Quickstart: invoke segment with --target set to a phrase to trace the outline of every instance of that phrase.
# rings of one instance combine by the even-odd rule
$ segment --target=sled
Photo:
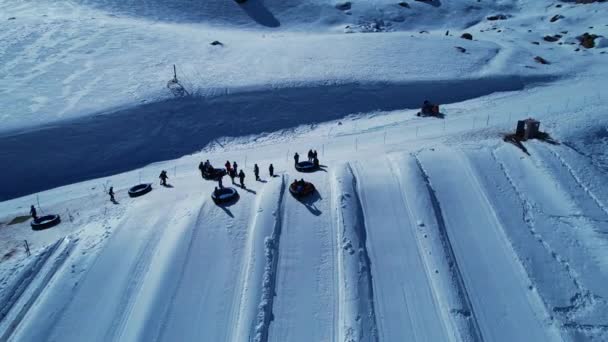
[[[307,161],[303,161],[295,164],[295,169],[300,172],[313,172],[319,169],[319,166],[314,164],[313,162]]]
[[[34,219],[30,224],[33,230],[41,230],[53,227],[57,225],[61,222],[60,216],[58,215],[48,215],[37,218],[35,221]]]
[[[238,199],[238,193],[235,188],[229,187],[224,187],[226,188],[221,188],[216,191],[213,191],[211,197],[215,204],[221,204],[230,202],[234,201]]]
[[[146,183],[148,184],[141,184],[131,187],[128,192],[129,196],[133,198],[138,197],[144,195],[148,193],[152,190],[152,184]]]
[[[315,192],[315,187],[312,183],[308,182],[304,182],[304,184],[302,184],[298,182],[294,183],[292,183],[289,188],[290,193],[295,197],[298,198],[304,197],[310,195]]]

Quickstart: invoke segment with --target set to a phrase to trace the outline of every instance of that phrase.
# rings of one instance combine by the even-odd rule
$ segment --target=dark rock
[[[564,17],[564,16],[557,14],[559,15],[554,15],[550,20],[550,22],[555,22],[559,20],[559,19],[563,19]]]
[[[223,46],[223,43],[220,42],[216,40],[216,41],[211,42],[210,45],[217,46],[217,45],[222,46]]]
[[[577,38],[582,46],[586,48],[591,48],[595,47],[595,39],[600,37],[594,34],[585,33],[582,35],[577,37]]]
[[[339,3],[335,5],[335,9],[336,8],[343,11],[350,10],[352,6],[351,2],[350,2],[346,1],[348,2]]]
[[[531,43],[535,45],[540,45],[540,43],[535,41]]]
[[[472,34],[468,33],[463,33],[461,36],[461,38],[469,40],[472,40],[473,38]]]
[[[455,47],[455,48],[462,53],[466,53],[466,49],[462,47],[458,46]]]
[[[401,1],[403,2],[399,2],[398,5],[405,8],[411,8],[409,4],[407,2]]]
[[[499,14],[495,15],[489,16],[488,15],[487,20],[491,21],[500,20],[504,20],[508,19],[508,16],[503,14]]]
[[[548,42],[554,42],[558,41],[560,37],[552,36],[545,36],[543,39]]]
[[[17,18],[15,17],[9,17],[8,20],[14,20]]]
[[[533,59],[538,63],[543,64],[547,65],[545,64],[551,64],[548,61],[541,57],[539,56],[537,56]]]

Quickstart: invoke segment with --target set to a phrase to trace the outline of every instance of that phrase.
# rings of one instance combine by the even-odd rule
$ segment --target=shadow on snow
[[[324,85],[294,88],[244,90],[219,96],[175,98],[116,111],[48,124],[43,126],[0,132],[0,164],[4,166],[5,183],[0,189],[0,201],[90,179],[107,176],[139,168],[154,162],[174,159],[198,151],[218,138],[225,136],[240,136],[276,131],[281,129],[339,119],[353,113],[418,108],[425,98],[441,104],[458,102],[500,91],[514,91],[523,89],[528,84],[550,81],[551,77],[532,76],[528,77],[500,77],[466,80],[401,83],[356,83],[337,85]]]

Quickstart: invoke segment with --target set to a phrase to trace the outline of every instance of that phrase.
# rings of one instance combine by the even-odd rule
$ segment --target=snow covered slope
[[[576,37],[584,33],[608,35],[606,3],[578,4],[573,2],[454,0],[406,1],[250,0],[241,6],[231,0],[119,1],[115,0],[19,1],[0,0],[0,163],[4,180],[0,193],[0,341],[340,341],[608,341],[608,186],[608,99],[603,92],[608,74],[605,38],[597,37],[594,48],[581,47]],[[218,206],[209,197],[218,183],[202,179],[196,165],[208,158],[216,167],[235,160],[246,173],[246,189],[231,184],[240,194],[237,202]],[[525,141],[525,151],[501,140],[518,120],[532,116],[542,121],[541,128],[557,142]],[[33,203],[42,214],[60,213],[63,223],[45,231],[31,231],[26,214]],[[311,147],[319,152],[322,170],[303,174],[293,169],[293,153],[304,156]],[[444,118],[422,118],[414,115],[424,98],[440,103]],[[318,189],[310,197],[296,198],[287,190],[292,181],[304,178]],[[153,183],[153,190],[143,197],[128,198],[129,187],[142,182]],[[175,63],[184,94],[166,88]],[[156,186],[159,171],[168,170],[170,187]],[[107,191],[113,185],[118,204],[109,203]],[[253,179],[253,163],[260,165],[261,180]],[[473,34],[473,41],[459,38],[465,32]],[[274,178],[266,170],[274,164]],[[537,63],[538,55],[550,64]]]

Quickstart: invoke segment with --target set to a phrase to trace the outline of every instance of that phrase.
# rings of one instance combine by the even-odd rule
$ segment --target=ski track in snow
[[[449,149],[419,152],[418,157],[429,177],[441,205],[448,233],[452,239],[455,254],[462,271],[467,290],[475,294],[471,300],[484,340],[501,341],[531,340],[558,341],[562,338],[549,324],[547,313],[542,302],[529,286],[529,280],[504,234],[503,229],[491,205],[466,161],[457,151]]]
[[[541,146],[535,146],[530,149],[533,157],[521,159],[517,150],[503,148],[493,151],[492,155],[500,166],[525,207],[525,220],[530,227],[531,232],[550,254],[565,270],[570,280],[576,288],[568,303],[553,306],[553,310],[568,331],[588,333],[590,331],[608,333],[604,323],[587,315],[597,311],[599,316],[608,314],[605,287],[599,285],[598,280],[606,274],[606,261],[600,251],[604,250],[607,242],[602,233],[606,220],[604,211],[556,155]],[[554,176],[539,178],[540,173],[545,174],[549,173]],[[591,202],[591,205],[584,205],[585,201]]]
[[[414,231],[415,223],[410,221],[406,203],[399,188],[395,186],[395,176],[392,172],[388,160],[384,158],[370,163],[355,163],[354,168],[368,235],[368,246],[372,267],[371,271],[376,298],[374,302],[380,340],[448,341],[451,334],[442,317],[440,308],[431,290],[430,279],[421,257]],[[386,178],[392,182],[385,182]]]
[[[73,240],[68,237],[65,237],[48,247],[37,256],[35,261],[27,268],[23,270],[22,276],[17,278],[12,290],[8,291],[12,296],[1,301],[2,312],[0,314],[0,340],[5,341],[9,338],[38,298],[41,293],[71,253],[77,241]]]
[[[313,183],[317,190],[313,195],[297,200],[291,194],[286,195],[278,262],[278,269],[276,283],[276,297],[273,304],[274,319],[270,326],[268,341],[319,341],[334,340],[336,335],[337,305],[336,255],[337,251],[334,226],[330,218],[331,191],[327,172],[319,171],[311,174],[301,174],[295,173],[294,178],[302,178]],[[287,186],[291,183],[286,178]]]
[[[339,285],[338,330],[337,341],[345,342],[358,341],[378,341],[378,335],[374,305],[373,281],[371,274],[371,263],[367,249],[367,229],[365,225],[361,204],[357,190],[357,181],[349,164],[341,165],[332,172],[332,212],[335,216],[338,246],[338,279]]]

